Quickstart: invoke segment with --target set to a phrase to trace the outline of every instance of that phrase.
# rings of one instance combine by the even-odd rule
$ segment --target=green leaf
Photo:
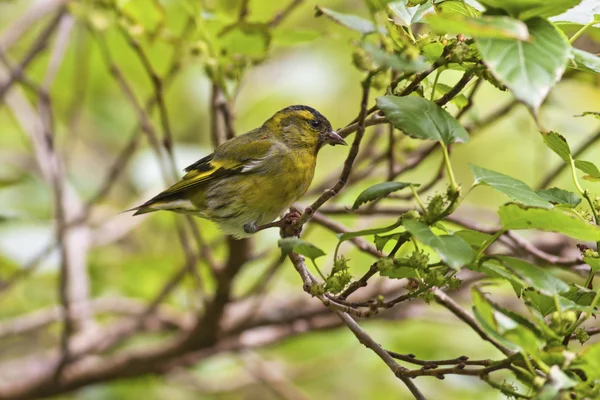
[[[433,10],[432,7],[431,1],[427,1],[420,5],[412,7],[408,7],[407,0],[402,0],[400,1],[394,1],[387,4],[387,6],[393,15],[394,19],[397,24],[407,27],[418,22],[420,22],[424,15]]]
[[[600,3],[594,0],[583,0],[580,4],[559,15],[550,18],[551,21],[556,24],[569,24],[586,25],[592,22],[600,22]],[[592,25],[598,27],[600,24]]]
[[[429,65],[424,58],[419,57],[414,60],[405,55],[392,54],[388,53],[369,42],[363,42],[361,46],[370,56],[375,64],[377,64],[379,67],[390,68],[396,71],[404,73],[417,72],[421,72],[427,69]]]
[[[368,188],[359,194],[352,207],[353,211],[354,210],[358,209],[362,204],[383,198],[387,196],[392,193],[410,186],[412,183],[398,182],[385,182],[376,184]],[[413,186],[420,186],[417,184]]]
[[[565,138],[561,135],[555,132],[550,132],[548,133],[542,133],[543,139],[545,144],[562,159],[566,162],[570,164],[571,156],[571,151],[569,146]]]
[[[384,235],[386,236],[375,235],[374,238],[374,243],[378,251],[382,251],[386,244],[391,240],[399,240],[402,233],[394,233],[396,234]]]
[[[564,205],[573,208],[577,206],[582,200],[578,195],[572,192],[568,191],[558,188],[554,187],[549,189],[542,189],[535,191],[538,195],[551,203],[555,205]]]
[[[492,235],[473,230],[469,230],[465,229],[466,230],[461,230],[454,233],[454,235],[459,237],[466,241],[471,247],[478,249],[482,247],[485,242],[492,238]]]
[[[354,15],[340,13],[329,9],[324,7],[316,6],[316,16],[325,15],[332,20],[337,23],[345,27],[355,31],[359,32],[364,35],[372,33],[377,32],[376,26],[370,21],[358,16]]]
[[[487,261],[478,265],[469,266],[469,269],[482,273],[492,278],[502,279],[507,281],[510,283],[519,298],[527,284],[523,281],[515,274],[510,270],[501,265],[491,261]]]
[[[448,144],[468,141],[468,133],[453,116],[434,103],[423,98],[414,96],[401,97],[388,95],[377,98],[377,105],[394,127],[401,130],[406,134],[413,137],[424,139],[438,140]]]
[[[403,222],[404,227],[417,239],[426,245],[434,249],[439,255],[442,260],[449,266],[454,269],[459,269],[472,261],[475,255],[470,245],[461,238],[457,236],[448,235],[436,236],[426,224],[416,220],[407,220]]]
[[[287,254],[291,252],[295,252],[305,256],[314,261],[317,258],[325,255],[326,253],[319,248],[308,242],[298,238],[285,238],[279,240],[278,245],[282,250],[282,254]]]
[[[436,15],[432,14],[427,16],[425,20],[431,27],[436,32],[444,34],[448,33],[455,34],[459,33],[476,38],[508,38],[522,40],[528,40],[529,36],[527,25],[521,21],[513,19],[509,17],[497,16],[483,16],[471,17],[458,14],[446,14]]]
[[[572,367],[580,369],[584,371],[588,381],[589,382],[593,381],[600,378],[600,342],[597,342],[583,349],[582,350],[577,358],[573,362]]]
[[[528,287],[535,289],[546,295],[557,295],[561,293],[567,292],[571,289],[567,284],[558,278],[551,274],[548,270],[519,259],[507,256],[496,256],[495,258],[499,260],[503,266],[510,270],[528,285]]]
[[[372,235],[377,235],[383,233],[385,233],[397,228],[402,225],[402,219],[399,219],[397,222],[389,226],[378,228],[371,228],[358,231],[341,233],[336,235],[340,242],[340,243],[347,240],[357,237]]]
[[[600,57],[588,52],[574,48],[571,48],[570,58],[576,69],[584,71],[591,72],[600,73]],[[573,66],[570,62],[568,66]]]
[[[584,262],[590,266],[591,270],[596,272],[599,271],[600,271],[600,258],[594,257],[585,257],[584,255],[583,260]]]
[[[523,20],[527,20],[533,17],[549,17],[558,15],[580,3],[582,0],[479,0],[480,3],[487,7],[504,10],[513,16]]]
[[[475,8],[468,4],[462,0],[449,0],[451,1],[446,1],[434,5],[437,12],[445,15],[458,14],[470,17],[477,17],[482,14]]]
[[[555,301],[554,296],[546,295],[533,290],[525,290],[525,296],[533,307],[541,313],[544,317],[550,314],[556,310]],[[588,307],[583,305],[578,304],[562,296],[557,296],[558,303],[562,311],[574,310],[575,311],[584,311],[588,309]]]
[[[388,277],[393,279],[414,278],[418,277],[416,270],[414,268],[404,267],[387,267],[385,268],[381,268],[379,273],[382,276]]]
[[[598,119],[600,119],[600,112],[588,111],[586,111],[579,115],[575,115],[575,117],[593,116],[594,117]]]
[[[454,97],[449,101],[453,103],[457,106],[457,107],[462,109],[464,107],[468,104],[468,98],[463,94],[461,94]],[[452,88],[453,87],[438,82],[435,87],[436,94],[439,94],[444,95],[449,92]]]
[[[493,307],[490,302],[476,286],[472,291],[474,305],[473,310],[476,318],[484,331],[490,336],[495,339],[506,347],[514,351],[521,351],[533,354],[537,353],[541,344],[537,334],[523,325],[513,319],[515,313],[507,313],[506,310],[498,307]],[[526,320],[523,316],[519,320]]]
[[[600,171],[597,166],[593,163],[588,161],[579,160],[575,160],[575,167],[581,171],[595,178],[600,178]]]
[[[578,216],[566,210],[558,208],[548,209],[527,207],[512,203],[500,207],[499,214],[503,228],[507,230],[514,229],[538,229],[544,231],[561,233],[579,240],[588,241],[600,241],[600,228],[582,219]]]
[[[503,174],[489,170],[470,164],[470,168],[475,178],[474,185],[485,184],[505,194],[513,200],[526,205],[547,208],[552,208],[551,204],[546,200],[540,196],[527,185],[523,182],[519,180]]]
[[[555,83],[559,81],[567,63],[570,45],[560,32],[549,22],[540,18],[534,18],[526,21],[531,40],[526,43],[515,39],[483,38],[477,40],[483,60],[497,79],[508,87],[517,99],[525,103],[536,113],[545,98]]]

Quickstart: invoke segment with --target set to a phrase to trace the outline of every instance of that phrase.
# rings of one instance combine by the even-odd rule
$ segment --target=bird
[[[272,222],[284,212],[307,191],[313,179],[318,151],[325,145],[347,145],[343,138],[333,130],[330,122],[316,109],[304,105],[293,105],[278,111],[258,128],[228,140],[220,145],[210,154],[185,168],[186,173],[181,180],[141,205],[126,211],[135,211],[133,216],[163,210],[196,216],[215,222],[225,234],[238,238],[245,238],[256,232],[260,226]]]

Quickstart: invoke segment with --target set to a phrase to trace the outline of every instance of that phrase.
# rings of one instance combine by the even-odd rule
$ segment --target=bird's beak
[[[345,141],[339,134],[334,131],[330,131],[324,135],[324,137],[323,141],[328,144],[333,146],[336,145],[343,145],[347,146],[347,144]]]

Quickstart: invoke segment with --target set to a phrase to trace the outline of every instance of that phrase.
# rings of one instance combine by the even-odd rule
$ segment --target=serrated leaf
[[[484,184],[493,188],[505,194],[513,200],[526,205],[547,208],[553,207],[549,202],[540,196],[527,185],[523,182],[509,176],[470,164],[470,168],[475,178],[474,185]]]
[[[426,224],[416,220],[407,220],[403,222],[404,227],[418,240],[424,244],[434,249],[439,255],[442,260],[449,266],[454,269],[459,269],[472,261],[475,255],[470,245],[461,238],[457,236],[448,235],[436,236]]]
[[[433,10],[431,1],[427,1],[420,5],[409,8],[407,0],[402,0],[400,1],[394,1],[387,4],[388,9],[390,10],[394,17],[394,22],[400,25],[408,27],[413,24],[420,22],[425,15]]]
[[[370,21],[361,17],[355,15],[340,13],[324,7],[316,6],[316,16],[319,16],[323,14],[335,22],[345,27],[355,31],[359,32],[364,35],[372,33],[377,32],[377,27]]]
[[[568,64],[570,67],[574,67],[579,70],[598,73],[600,72],[600,57],[591,53],[575,48],[571,48],[570,55],[571,62]]]
[[[528,40],[529,36],[527,25],[521,21],[509,17],[497,16],[484,16],[470,17],[459,14],[448,14],[436,15],[432,14],[427,16],[425,20],[435,32],[442,33],[458,34],[458,33],[476,38],[510,38],[520,40]]]
[[[279,240],[278,245],[282,250],[282,253],[287,254],[291,252],[295,252],[309,258],[314,261],[317,258],[325,255],[326,253],[319,248],[312,244],[308,242],[298,238],[285,238]]]
[[[510,15],[523,20],[527,20],[533,17],[549,17],[558,15],[580,3],[582,0],[479,0],[479,3],[483,4],[484,6],[507,11]]]
[[[392,54],[388,53],[369,42],[363,42],[361,46],[370,56],[374,63],[380,67],[391,68],[392,70],[404,73],[417,72],[421,72],[427,69],[429,65],[425,59],[419,56],[417,59],[411,59],[405,55]]]
[[[570,46],[562,34],[558,32],[552,24],[542,18],[534,18],[526,21],[531,40],[527,42],[520,41],[516,39],[480,38],[477,41],[484,63],[488,66],[494,76],[511,90],[515,97],[527,105],[536,113],[552,87],[559,81],[564,71],[568,58]]]
[[[569,146],[565,138],[561,135],[555,132],[550,132],[546,133],[542,133],[543,139],[545,144],[555,153],[562,159],[566,162],[570,164],[571,155],[571,151]]]
[[[520,297],[522,293],[524,288],[528,285],[523,281],[514,273],[503,266],[494,262],[490,261],[486,261],[478,265],[472,265],[468,268],[481,273],[482,273],[492,278],[496,278],[505,280],[509,282],[513,288],[517,296]]]
[[[469,138],[467,132],[454,117],[434,103],[423,98],[413,96],[401,97],[388,95],[377,98],[377,106],[384,114],[392,125],[406,134],[413,137],[424,139],[438,140],[448,144],[459,142],[467,142]]]
[[[536,229],[544,231],[560,233],[583,241],[600,241],[600,227],[591,224],[573,213],[563,209],[557,208],[549,209],[528,207],[512,203],[500,207],[499,214],[503,228],[507,230],[516,229]]]
[[[362,204],[383,198],[394,192],[398,191],[407,187],[411,186],[411,183],[399,182],[384,182],[382,183],[376,184],[368,188],[359,194],[352,207],[353,211],[354,210],[358,209]],[[414,186],[419,186],[419,184],[415,184]]]
[[[542,189],[535,191],[538,195],[551,203],[555,205],[564,205],[573,208],[577,206],[582,200],[579,196],[572,192],[567,191],[559,188],[554,187],[549,189]]]

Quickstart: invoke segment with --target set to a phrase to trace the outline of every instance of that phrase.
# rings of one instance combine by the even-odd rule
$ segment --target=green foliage
[[[358,196],[353,205],[352,208],[354,210],[358,209],[363,204],[383,198],[392,193],[410,186],[412,185],[418,188],[418,184],[414,185],[410,183],[398,182],[384,182],[372,186],[366,189]]]
[[[528,42],[515,39],[479,38],[478,43],[482,58],[494,76],[511,90],[516,97],[530,107],[535,114],[552,87],[560,78],[566,66],[569,53],[569,46],[566,40],[551,23],[543,19],[537,17],[525,21],[531,38]]]
[[[420,97],[412,97],[382,96],[377,99],[377,105],[394,127],[415,138],[441,141],[447,145],[453,143],[463,143],[468,141],[468,133],[450,114],[435,104],[427,100]]]
[[[550,208],[551,206],[547,200],[538,194],[523,182],[519,180],[503,174],[482,168],[471,164],[470,168],[475,178],[473,185],[476,186],[481,184],[489,186],[505,194],[514,200],[522,204],[535,207]]]

